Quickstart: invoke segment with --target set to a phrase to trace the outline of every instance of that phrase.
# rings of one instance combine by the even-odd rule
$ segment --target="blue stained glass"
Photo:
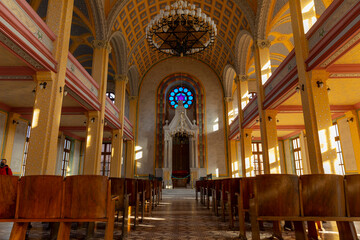
[[[190,105],[192,104],[192,101],[188,101],[187,104]]]
[[[175,108],[179,107],[178,106],[177,103],[174,107]]]
[[[193,97],[191,96],[190,95],[188,99],[190,100],[193,100]]]
[[[187,92],[187,95],[190,96],[192,95],[191,92]]]
[[[174,100],[174,97],[169,97],[169,100],[172,101]]]
[[[177,108],[178,104],[177,104],[179,100],[183,101],[184,106],[185,108],[189,108],[193,103],[193,98],[194,100],[193,93],[188,88],[180,86],[174,88],[170,93],[168,100],[170,104],[173,108]]]
[[[173,101],[172,100],[171,105],[175,105],[175,102]]]
[[[184,93],[188,92],[188,89],[187,88],[184,88],[183,92],[186,92]]]
[[[181,86],[179,89],[180,93],[181,92],[184,90]]]
[[[185,104],[184,107],[187,108],[190,106],[187,104]]]
[[[173,92],[170,93],[171,96],[175,96],[175,93]]]
[[[176,93],[180,91],[177,89],[172,90]]]

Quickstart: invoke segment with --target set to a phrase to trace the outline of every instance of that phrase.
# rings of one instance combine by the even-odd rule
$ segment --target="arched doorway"
[[[172,179],[174,187],[185,187],[190,181],[190,159],[189,134],[179,132],[174,135],[172,143],[173,143],[172,160]]]

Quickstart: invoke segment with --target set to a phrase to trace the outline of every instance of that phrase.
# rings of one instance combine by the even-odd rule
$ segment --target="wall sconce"
[[[245,135],[246,139],[248,136],[247,132]]]
[[[349,119],[348,117],[347,122],[353,122],[354,120],[354,118],[352,117],[350,118]]]
[[[33,96],[37,95],[36,94],[36,90],[35,87],[32,91]]]
[[[276,121],[278,124],[280,122],[278,118]]]
[[[66,96],[67,96],[68,92],[69,91],[65,90],[64,91],[63,95]]]
[[[327,87],[327,92],[329,93],[331,91],[330,87]]]
[[[115,133],[114,138],[117,139],[118,135],[117,133],[116,135]]]
[[[259,121],[259,119],[256,119],[256,123],[260,122]]]
[[[43,82],[39,84],[41,90],[42,89],[46,89],[47,83],[48,82]]]
[[[323,81],[317,81],[316,83],[318,88],[322,88],[324,85]]]
[[[91,123],[93,123],[95,122],[95,118],[93,118],[95,117],[91,118],[90,122],[91,120]]]
[[[82,123],[86,126],[87,125],[87,121],[85,121]]]
[[[108,122],[106,122],[105,121],[104,126],[107,126],[108,124]]]
[[[14,125],[19,124],[19,122],[15,120],[12,121],[12,122]]]
[[[272,121],[272,117],[270,116],[268,116],[269,123],[270,122]]]

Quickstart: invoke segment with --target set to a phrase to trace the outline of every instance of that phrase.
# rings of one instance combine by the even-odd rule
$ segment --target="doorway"
[[[178,133],[177,132],[173,138],[172,166],[172,174],[174,187],[186,187],[186,184],[188,184],[190,180],[189,173],[190,175],[190,166],[189,143],[189,136],[186,134]]]

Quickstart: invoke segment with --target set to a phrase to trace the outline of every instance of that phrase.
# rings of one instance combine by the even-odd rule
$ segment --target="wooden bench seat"
[[[111,184],[107,177],[99,176],[70,176],[65,179],[60,176],[25,176],[20,179],[17,188],[18,195],[17,196],[15,216],[12,220],[14,223],[10,238],[12,240],[21,240],[25,239],[27,227],[29,222],[59,222],[60,224],[57,239],[63,239],[65,240],[70,238],[70,228],[72,222],[106,222],[105,239],[113,239],[114,216],[115,202],[116,198],[111,198]]]
[[[349,217],[346,212],[344,180],[343,176],[327,174],[320,174],[304,175],[299,178],[297,175],[278,174],[270,174],[266,175],[260,175],[256,177],[255,186],[255,198],[250,200],[251,206],[251,212],[252,238],[255,240],[260,239],[258,221],[276,221],[285,220],[294,222],[296,239],[307,239],[307,235],[305,229],[304,221],[308,221],[308,237],[317,239],[317,235],[310,227],[314,226],[314,221],[336,221],[338,227],[340,239],[345,240],[357,239],[355,229],[352,222],[355,218]],[[358,179],[353,178],[353,182],[349,184],[355,187],[352,189],[356,189]],[[277,238],[281,239],[281,230],[277,234]],[[348,209],[351,209],[352,200],[350,200]],[[348,193],[351,191],[349,187]]]

